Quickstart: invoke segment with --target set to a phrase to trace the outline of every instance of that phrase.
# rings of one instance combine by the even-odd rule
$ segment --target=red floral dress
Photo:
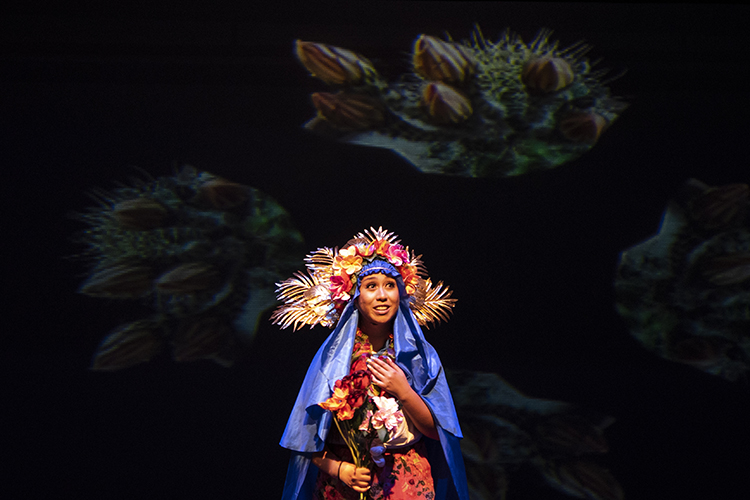
[[[371,469],[373,480],[366,497],[373,500],[434,500],[434,488],[429,461],[428,463],[425,444],[421,440],[409,446],[385,451],[386,464],[381,469],[373,465]],[[337,478],[320,471],[316,486],[315,498],[322,500],[358,500],[360,495]],[[356,333],[350,372],[366,369],[366,360],[373,355],[386,355],[395,360],[392,334],[383,350],[377,353],[373,353],[368,337],[358,329]],[[352,462],[351,454],[336,430],[332,427],[327,446],[331,451],[343,460]]]

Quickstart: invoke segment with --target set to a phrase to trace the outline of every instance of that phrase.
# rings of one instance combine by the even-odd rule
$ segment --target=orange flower
[[[357,248],[357,252],[360,256],[364,257],[368,257],[372,256],[375,252],[375,248],[373,244],[371,242],[370,244],[364,245],[359,245],[355,248]]]
[[[391,245],[387,240],[377,240],[372,243],[374,247],[374,252],[382,256],[386,256],[388,250]]]
[[[413,295],[415,292],[418,285],[418,278],[415,266],[405,265],[400,270],[407,294]]]
[[[345,406],[347,401],[348,395],[348,387],[339,386],[334,388],[333,395],[324,402],[318,404],[324,409],[331,411],[338,411]]]
[[[354,416],[354,408],[347,404],[337,411],[337,418],[341,421],[351,420]]]
[[[334,261],[334,266],[344,270],[349,276],[357,272],[361,269],[363,260],[362,257],[358,254],[358,250],[356,246],[352,245],[347,248],[340,250]]]

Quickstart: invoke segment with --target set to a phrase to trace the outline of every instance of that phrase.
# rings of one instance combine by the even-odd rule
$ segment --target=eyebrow
[[[362,278],[361,282],[362,284],[375,280],[375,275],[370,275],[363,278]],[[384,275],[383,275],[386,279],[387,280],[391,280],[387,282],[391,281],[396,282],[396,279],[390,276]]]

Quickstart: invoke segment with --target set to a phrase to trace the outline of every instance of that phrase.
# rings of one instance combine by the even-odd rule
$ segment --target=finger
[[[368,366],[375,367],[381,367],[383,366],[383,362],[377,358],[369,358],[367,361]]]
[[[385,367],[381,365],[377,365],[374,363],[372,363],[368,365],[368,367],[373,374],[382,374],[386,371],[386,367]]]
[[[383,366],[387,366],[388,365],[388,361],[390,361],[390,358],[386,357],[371,357],[373,358],[368,358],[373,362]]]
[[[369,483],[371,480],[371,474],[369,470],[368,471],[363,473],[361,477],[362,480],[369,484]]]
[[[369,486],[371,479],[369,473],[365,475],[361,475],[361,473],[358,473],[354,478],[352,482],[360,486]]]
[[[381,360],[373,360],[372,364],[369,366],[371,366],[382,372],[389,372],[393,370],[392,366],[386,362]]]
[[[391,358],[387,358],[387,365],[395,371],[402,371],[400,366],[393,360]]]
[[[381,367],[371,363],[368,363],[367,368],[368,366],[368,370],[373,374],[376,374],[381,372],[382,371]]]

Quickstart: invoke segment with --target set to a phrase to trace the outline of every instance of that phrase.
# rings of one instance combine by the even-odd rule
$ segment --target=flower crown
[[[292,324],[295,331],[305,324],[312,326],[319,324],[328,327],[335,326],[344,308],[356,293],[360,271],[367,264],[379,259],[390,263],[400,274],[411,309],[420,325],[447,319],[456,299],[451,299],[452,292],[440,282],[433,288],[420,257],[401,245],[394,234],[381,229],[372,228],[356,235],[342,249],[322,247],[305,257],[308,275],[298,272],[291,278],[277,284],[277,297],[285,303],[278,307],[271,316],[272,322],[286,328]]]

